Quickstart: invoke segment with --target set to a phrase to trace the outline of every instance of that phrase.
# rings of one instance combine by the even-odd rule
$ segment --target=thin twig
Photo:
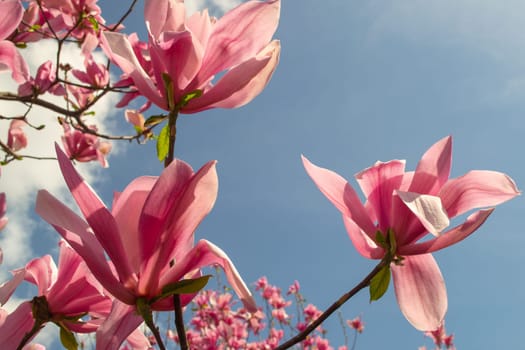
[[[343,305],[347,301],[363,288],[367,287],[374,276],[387,264],[387,260],[383,259],[376,266],[363,280],[347,293],[343,295],[335,302],[304,330],[298,334],[276,348],[275,350],[282,350],[287,349],[300,342],[306,339],[306,337],[325,321],[329,316]]]

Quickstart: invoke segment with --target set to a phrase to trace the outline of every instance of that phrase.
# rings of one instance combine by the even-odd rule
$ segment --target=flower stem
[[[169,148],[167,157],[165,158],[165,162],[164,164],[165,168],[173,161],[174,157],[174,153],[176,137],[176,123],[178,115],[178,109],[173,109],[169,114],[168,122],[169,134]]]
[[[274,350],[282,350],[287,349],[300,342],[306,339],[306,337],[318,327],[333,313],[338,309],[347,301],[362,289],[368,286],[375,275],[390,261],[386,258],[379,262],[372,271],[358,284],[348,292],[343,295],[327,309],[314,321],[306,328],[304,330],[276,348]]]
[[[183,318],[182,308],[179,294],[173,294],[174,305],[175,319],[175,324],[177,332],[179,338],[179,342],[181,350],[188,350],[188,345],[186,335]]]

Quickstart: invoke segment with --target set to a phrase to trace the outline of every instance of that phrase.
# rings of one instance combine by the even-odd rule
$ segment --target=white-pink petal
[[[403,202],[420,221],[429,232],[435,236],[438,236],[450,223],[448,216],[441,202],[440,198],[435,196],[415,193],[411,192],[396,191],[397,194]]]
[[[398,303],[402,312],[408,321],[417,329],[421,331],[431,331],[437,329],[441,324],[445,316],[447,310],[448,302],[445,284],[439,268],[435,260],[430,253],[421,255],[408,256],[403,260],[403,264],[399,266],[394,264],[391,265],[394,286]]]

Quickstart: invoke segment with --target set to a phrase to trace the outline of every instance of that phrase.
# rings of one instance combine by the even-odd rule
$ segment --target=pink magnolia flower
[[[106,168],[109,166],[105,156],[111,151],[111,144],[107,142],[103,142],[95,135],[84,133],[79,130],[73,128],[65,122],[61,122],[64,129],[64,134],[61,138],[64,146],[65,151],[69,158],[81,162],[88,162],[94,160],[98,160],[102,166]],[[96,130],[94,126],[92,128]]]
[[[202,239],[194,246],[194,230],[211,209],[217,196],[218,184],[214,161],[207,163],[195,174],[190,166],[177,159],[161,173],[160,177],[141,177],[136,179],[125,188],[123,192],[115,194],[112,211],[108,210],[95,193],[76,171],[64,153],[56,146],[58,159],[64,178],[87,222],[82,219],[47,192],[43,190],[38,193],[36,211],[61,234],[84,259],[95,277],[116,298],[110,315],[97,333],[97,349],[114,349],[143,321],[137,314],[137,302],[146,301],[152,310],[173,310],[173,298],[158,299],[165,287],[186,278],[195,278],[201,275],[200,268],[211,265],[222,266],[231,285],[249,310],[256,311],[256,306],[251,294],[228,257],[222,250],[210,242]],[[185,306],[195,295],[182,294],[181,303]],[[105,253],[111,260],[112,265],[105,259]]]
[[[334,172],[316,166],[303,157],[303,162],[307,172],[325,196],[341,211],[348,234],[359,253],[368,259],[382,259],[386,253],[383,242],[378,241],[379,234],[386,239],[393,233],[396,246],[395,255],[403,258],[401,264],[392,263],[391,267],[396,295],[401,310],[407,319],[415,328],[425,331],[433,330],[439,327],[447,310],[447,298],[445,284],[438,266],[431,253],[463,240],[481,226],[494,209],[492,208],[477,211],[470,215],[464,223],[444,232],[449,225],[449,219],[465,213],[475,208],[495,206],[518,195],[518,191],[512,179],[504,174],[492,171],[472,171],[458,178],[450,179],[452,137],[446,137],[432,146],[423,156],[414,172],[405,172],[405,161],[393,160],[385,163],[379,162],[357,174],[356,178],[367,199],[363,206],[355,190],[340,176]],[[433,239],[419,242],[428,233],[435,235]]]
[[[17,82],[21,83],[29,79],[29,70],[25,61],[12,41],[4,40],[13,33],[22,20],[24,10],[19,0],[4,0],[0,2],[0,14],[10,14],[2,17],[4,18],[0,22],[0,72],[7,70],[11,70],[13,79]]]
[[[108,84],[109,80],[109,72],[105,65],[95,62],[92,56],[90,55],[84,60],[85,72],[81,70],[75,69],[72,70],[72,74],[78,79],[82,82],[87,84],[94,88],[103,88]]]
[[[246,104],[261,92],[267,84],[277,65],[281,46],[278,41],[270,41],[277,27],[280,9],[280,0],[256,1],[248,1],[231,10],[218,20],[210,17],[207,11],[198,12],[186,19],[184,0],[147,0],[145,4],[145,19],[149,34],[149,64],[142,64],[146,57],[136,51],[127,37],[119,33],[103,32],[101,43],[108,55],[132,81],[142,95],[164,110],[170,110],[174,108],[183,113],[193,113],[211,108],[234,108]],[[198,90],[203,94],[185,103],[185,98]],[[165,75],[169,76],[172,87],[166,88]],[[222,72],[227,72],[214,84],[213,79]],[[173,95],[174,106],[169,106],[168,96]]]
[[[3,310],[0,314],[0,344],[7,349],[16,349],[22,341],[25,335],[31,331],[35,323],[43,326],[50,321],[61,325],[68,330],[80,333],[92,333],[98,328],[101,321],[101,316],[108,314],[111,307],[111,299],[100,292],[101,288],[91,276],[89,271],[78,254],[62,240],[60,247],[59,265],[57,267],[50,255],[31,260],[25,267],[14,272],[13,279],[0,286],[0,301],[3,305],[18,286],[24,279],[38,287],[38,296],[19,305],[12,313],[8,314]]]
[[[27,137],[25,133],[22,128],[26,125],[25,121],[18,119],[13,119],[10,124],[8,132],[8,136],[7,143],[8,147],[15,152],[26,147],[28,143]]]
[[[21,96],[30,96],[35,95],[42,94],[49,91],[51,93],[58,96],[62,96],[66,94],[65,88],[61,85],[56,83],[56,72],[54,67],[53,62],[48,60],[39,67],[35,78],[31,78],[27,81],[18,87],[18,94]]]

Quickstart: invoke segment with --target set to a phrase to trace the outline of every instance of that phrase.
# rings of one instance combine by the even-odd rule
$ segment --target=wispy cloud
[[[208,8],[210,9],[210,13],[215,16],[220,16],[229,10],[235,7],[244,1],[237,0],[197,0],[195,1],[186,1],[185,4],[187,10],[187,14],[190,14],[196,11],[201,10]]]
[[[36,226],[32,213],[37,190],[45,188],[65,202],[71,201],[55,160],[36,160],[26,159],[22,161],[15,161],[3,167],[0,179],[0,192],[5,192],[7,197],[9,223],[0,234],[0,246],[4,251],[4,263],[0,268],[0,281],[7,277],[7,270],[22,266],[37,253],[43,254],[34,247],[42,247],[43,234],[37,235],[33,232]],[[28,116],[28,120],[34,125],[46,124],[45,128],[40,131],[28,127],[24,129],[28,137],[28,147],[18,152],[22,154],[49,157],[54,157],[54,140],[61,144],[62,127],[57,122],[58,115],[54,113],[39,107],[34,107]],[[42,42],[29,45],[23,52],[33,74],[45,58],[53,58],[56,54],[56,47],[51,42]],[[110,96],[101,100],[94,108],[100,131],[108,131],[107,126],[113,124],[108,121],[117,100],[116,96]],[[80,69],[83,65],[83,59],[77,47],[70,45],[64,48],[63,60]],[[25,106],[19,103],[0,101],[0,109],[3,116],[19,116],[25,112]],[[81,164],[79,168],[88,181],[96,180],[95,175],[101,171],[99,163]],[[0,91],[16,91],[16,86],[9,78],[9,73],[3,73],[0,82]],[[1,139],[6,139],[9,121],[0,121]],[[46,95],[46,99],[54,103],[65,105],[62,98]],[[57,247],[53,242],[51,246]]]

